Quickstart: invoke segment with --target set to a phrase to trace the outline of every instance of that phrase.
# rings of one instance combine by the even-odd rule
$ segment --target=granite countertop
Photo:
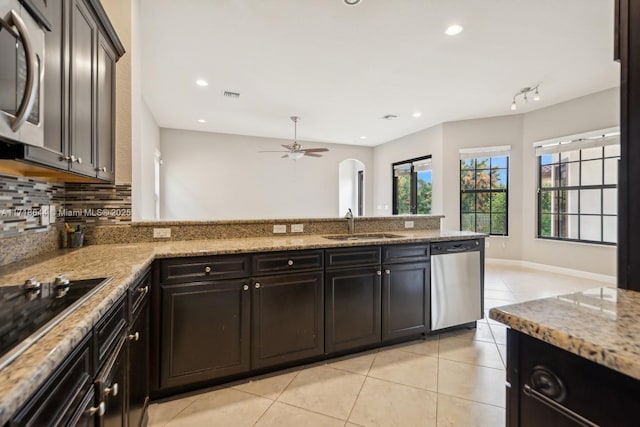
[[[72,280],[102,277],[113,277],[110,282],[11,363],[0,371],[0,425],[4,425],[19,407],[43,384],[46,379],[90,330],[93,326],[144,272],[154,259],[176,257],[307,249],[457,240],[485,237],[484,234],[460,231],[422,230],[392,232],[403,237],[358,241],[342,241],[330,240],[317,235],[311,235],[204,240],[177,241],[87,246],[79,249],[63,250],[0,267],[0,286],[21,284],[27,279],[33,277],[42,282],[52,281],[56,275],[63,274]]]
[[[640,292],[611,288],[598,288],[587,291],[535,300],[490,309],[489,317],[518,331],[638,380],[640,379]]]

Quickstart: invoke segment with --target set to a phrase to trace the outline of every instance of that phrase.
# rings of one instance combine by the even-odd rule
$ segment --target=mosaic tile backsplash
[[[102,184],[54,183],[33,178],[0,174],[0,260],[1,265],[54,250],[60,247],[64,241],[64,222],[69,223],[72,227],[98,225],[119,225],[131,222],[131,185]]]

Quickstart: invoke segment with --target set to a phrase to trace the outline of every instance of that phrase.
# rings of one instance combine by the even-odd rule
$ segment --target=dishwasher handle
[[[431,248],[431,254],[434,255],[457,253],[473,251],[480,251],[480,239],[475,239],[473,240],[468,240],[462,241],[441,243],[437,244],[433,244]]]

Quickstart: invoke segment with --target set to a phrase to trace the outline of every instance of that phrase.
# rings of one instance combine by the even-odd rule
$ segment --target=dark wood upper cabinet
[[[0,151],[0,158],[16,160],[10,167],[15,170],[25,170],[28,175],[35,169],[42,176],[50,176],[60,180],[77,181],[114,181],[115,173],[115,64],[124,53],[124,49],[113,28],[99,0],[34,0],[33,4],[51,24],[51,31],[45,31],[44,117],[45,135],[44,147],[34,147],[21,144],[5,145]]]

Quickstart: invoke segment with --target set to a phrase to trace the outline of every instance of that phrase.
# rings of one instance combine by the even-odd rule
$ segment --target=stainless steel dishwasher
[[[431,245],[431,330],[437,330],[473,322],[483,317],[482,291],[483,283],[482,277],[483,249],[483,239],[435,243]]]

